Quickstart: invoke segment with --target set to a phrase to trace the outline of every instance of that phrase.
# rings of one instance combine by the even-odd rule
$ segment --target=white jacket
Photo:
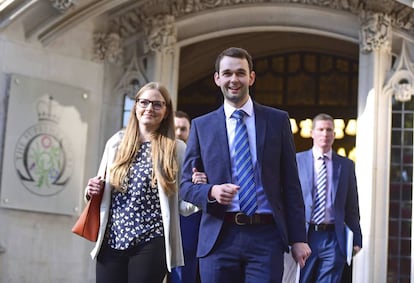
[[[183,215],[189,215],[199,210],[197,207],[189,203],[178,200],[178,193],[168,197],[165,193],[162,187],[158,184],[161,211],[163,223],[166,252],[166,260],[168,271],[171,271],[171,268],[184,265],[179,217],[179,212]],[[108,221],[111,202],[111,194],[112,188],[110,184],[110,178],[108,170],[111,166],[114,160],[118,147],[123,136],[123,131],[119,131],[107,141],[98,172],[98,176],[105,177],[105,186],[100,209],[100,225],[97,242],[91,253],[92,260],[96,258],[98,254],[103,241],[104,235]],[[177,139],[177,153],[179,169],[177,184],[180,184],[181,174],[181,168],[186,147],[185,143]]]

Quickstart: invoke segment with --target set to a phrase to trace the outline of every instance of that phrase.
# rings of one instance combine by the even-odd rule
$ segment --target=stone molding
[[[408,50],[407,43],[403,41],[401,52],[395,63],[393,67],[390,71],[387,77],[388,77],[384,86],[384,93],[387,95],[394,95],[396,100],[401,102],[405,102],[410,101],[412,96],[414,96],[414,62],[410,58]]]
[[[52,6],[60,12],[66,12],[68,9],[77,4],[76,2],[80,0],[48,0],[50,1]]]
[[[144,34],[144,39],[148,50],[154,52],[170,52],[174,47],[177,41],[177,30],[176,23],[180,18],[189,16],[193,14],[208,12],[208,10],[219,9],[226,7],[258,6],[262,5],[281,4],[308,6],[344,11],[359,16],[361,20],[360,39],[361,52],[367,53],[382,47],[389,53],[391,48],[391,34],[393,27],[398,28],[412,34],[414,30],[414,9],[394,1],[388,0],[171,0],[167,2],[163,0],[144,0],[117,14],[110,17],[108,34],[117,34],[123,42],[140,34]],[[113,46],[109,47],[110,43],[98,36],[97,45],[94,49],[97,53],[95,57],[101,60],[113,60],[114,54],[119,52]]]
[[[321,8],[338,10],[348,12],[359,16],[369,11],[372,13],[378,13],[390,16],[391,24],[410,33],[414,31],[414,9],[392,0],[172,0],[167,2],[159,0],[148,0],[135,7],[131,7],[127,12],[118,15],[111,19],[111,30],[119,33],[121,37],[126,38],[130,37],[139,32],[142,31],[141,26],[146,19],[151,18],[160,14],[168,14],[178,19],[193,14],[206,12],[207,10],[220,9],[226,7],[236,7],[257,5],[286,4],[306,6],[306,5]]]
[[[364,53],[368,53],[373,51],[382,48],[387,52],[391,52],[391,35],[392,31],[391,24],[391,20],[389,16],[385,14],[379,13],[373,13],[369,12],[361,17],[360,42],[360,50]]]
[[[95,32],[93,38],[94,43],[93,50],[93,60],[97,62],[102,62],[106,61],[110,63],[114,63],[116,64],[121,63],[122,59],[123,52],[123,48],[121,42],[121,38],[118,34],[114,33],[109,33]]]
[[[159,14],[145,19],[143,25],[146,43],[149,50],[156,52],[172,52],[177,41],[177,33],[174,16],[166,14]]]
[[[130,62],[127,67],[122,77],[117,84],[114,91],[118,97],[122,97],[126,94],[129,98],[134,99],[137,92],[144,84],[148,83],[148,79],[145,68],[143,65],[143,60],[145,57],[138,58],[135,53],[129,61]]]

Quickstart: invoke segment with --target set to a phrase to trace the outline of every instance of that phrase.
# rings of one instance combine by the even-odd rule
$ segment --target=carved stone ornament
[[[149,81],[146,74],[146,71],[143,65],[143,58],[138,58],[134,53],[134,56],[126,61],[130,62],[124,74],[120,80],[115,88],[115,92],[118,96],[122,97],[126,94],[129,98],[134,99],[136,94],[141,87]]]
[[[172,0],[168,1],[162,0],[147,0],[144,6],[140,5],[133,9],[130,9],[124,13],[117,16],[111,19],[111,30],[120,34],[122,38],[127,38],[139,32],[141,24],[147,19],[153,17],[158,14],[169,14],[173,16],[177,19],[191,14],[207,12],[208,10],[219,9],[226,7],[233,6],[231,7],[258,5],[268,5],[272,3],[307,5],[342,10],[358,15],[363,8],[365,0]]]
[[[182,17],[187,17],[192,14],[209,12],[211,10],[233,7],[239,7],[244,6],[249,7],[253,5],[288,4],[302,6],[306,5],[312,7],[338,10],[351,13],[358,16],[367,12],[382,14],[388,15],[391,19],[391,24],[404,30],[409,33],[414,32],[414,8],[402,4],[394,0],[171,0],[167,1],[163,0],[142,0],[142,4],[137,5],[133,8],[127,10],[123,13],[117,15],[110,20],[111,31],[119,34],[123,38],[128,38],[133,36],[142,31],[142,24],[148,19],[160,14],[168,14],[174,16],[177,21]],[[373,47],[366,47],[369,49]]]
[[[410,101],[412,96],[414,95],[414,88],[412,84],[406,83],[405,84],[403,80],[403,83],[400,83],[394,86],[395,93],[394,94],[397,101],[404,102]]]
[[[61,12],[65,12],[66,11],[71,7],[75,5],[78,0],[49,0],[54,8]]]
[[[94,34],[94,50],[93,52],[94,56],[94,60],[100,62],[107,61],[111,63],[120,63],[122,56],[123,50],[121,42],[121,39],[119,35],[115,33],[110,33],[108,34],[99,32]]]
[[[173,49],[177,41],[177,34],[175,22],[175,17],[167,14],[159,14],[152,17],[145,18],[143,27],[148,47],[151,51],[158,51],[171,52]]]
[[[374,50],[378,50],[383,47],[387,52],[391,52],[391,20],[389,16],[381,13],[367,13],[364,18],[361,26],[360,33],[360,47],[361,51],[366,53],[371,52]]]
[[[172,0],[172,10],[174,15],[178,17],[191,13],[198,12],[209,9],[213,9],[227,6],[231,6],[251,4],[258,4],[262,3],[266,4],[271,3],[289,3],[305,5],[309,5],[343,10],[350,11],[356,14],[365,0]]]
[[[414,94],[414,63],[410,61],[409,53],[407,51],[406,43],[403,43],[401,53],[394,65],[388,76],[388,79],[385,85],[384,90],[385,95],[394,95],[396,100],[402,102],[409,101]]]

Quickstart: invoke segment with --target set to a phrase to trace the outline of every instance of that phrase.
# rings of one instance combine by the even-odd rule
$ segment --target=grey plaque
[[[60,214],[78,214],[79,200],[79,191],[82,190],[87,130],[87,105],[88,93],[84,90],[63,84],[17,75],[12,75],[10,85],[6,129],[1,189],[1,200],[0,204],[2,207]]]

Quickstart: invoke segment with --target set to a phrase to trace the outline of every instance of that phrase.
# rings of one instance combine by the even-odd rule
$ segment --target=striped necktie
[[[322,223],[325,218],[326,195],[327,181],[327,172],[326,163],[325,161],[327,157],[325,155],[318,158],[320,160],[322,160],[322,164],[319,169],[317,174],[316,183],[315,199],[314,203],[313,218],[312,216],[313,223],[318,224]]]
[[[247,129],[243,119],[246,114],[243,110],[237,110],[233,112],[232,117],[238,120],[237,121],[234,141],[235,149],[235,160],[237,180],[240,187],[239,196],[240,207],[241,211],[250,216],[257,210],[257,204],[256,187],[254,177],[254,172],[251,157]]]

